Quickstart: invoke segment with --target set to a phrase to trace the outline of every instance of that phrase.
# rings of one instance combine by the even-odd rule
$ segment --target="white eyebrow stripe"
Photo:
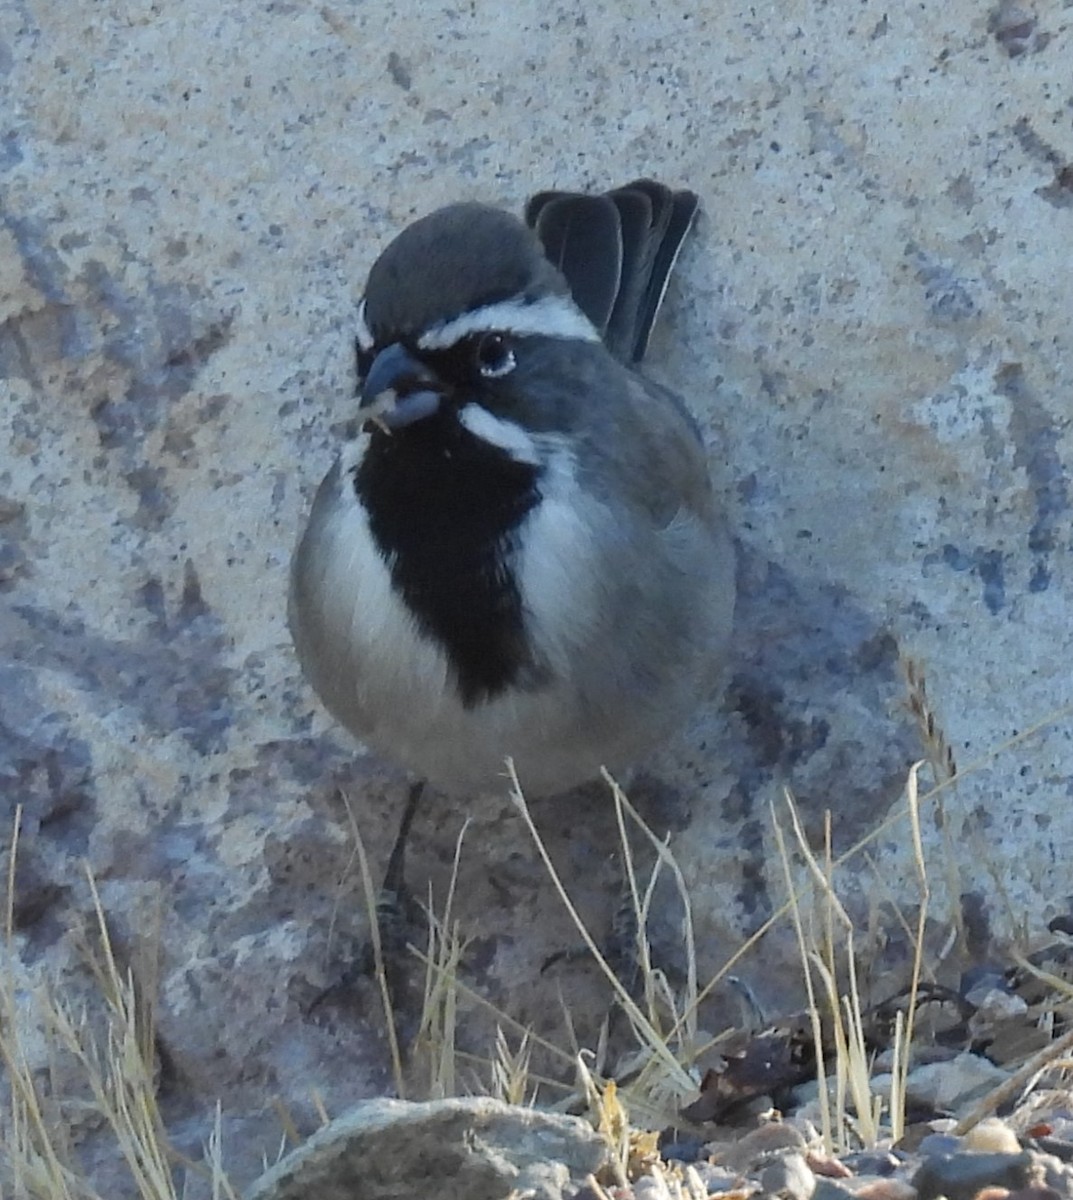
[[[366,303],[363,297],[358,305],[356,321],[356,340],[362,352],[368,352],[372,350],[375,344],[375,340],[367,324],[365,315],[366,311]]]
[[[564,339],[598,342],[602,340],[598,331],[568,296],[550,295],[530,303],[517,298],[490,304],[448,321],[433,326],[422,334],[417,343],[421,350],[438,350],[450,348],[469,335],[493,332],[543,336]]]

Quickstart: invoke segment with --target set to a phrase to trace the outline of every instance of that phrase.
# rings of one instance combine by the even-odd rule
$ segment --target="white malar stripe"
[[[459,410],[458,419],[463,426],[481,440],[504,450],[516,461],[536,466],[542,461],[537,444],[532,436],[523,428],[515,423],[496,416],[487,409],[476,403],[468,403]]]
[[[450,348],[468,336],[483,333],[512,333],[518,335],[536,335],[562,339],[601,342],[600,333],[568,296],[550,295],[532,302],[517,298],[488,305],[431,327],[418,340],[418,347],[423,350],[440,350]]]
[[[550,663],[554,672],[568,675],[576,665],[577,649],[588,641],[599,615],[599,590],[606,585],[598,554],[600,522],[606,515],[599,504],[581,490],[573,457],[561,442],[559,447],[547,446],[546,469],[541,481],[542,496],[519,531],[518,541],[517,580],[524,605],[527,631],[539,657]]]
[[[359,303],[357,311],[356,328],[355,332],[358,345],[363,352],[370,352],[374,346],[375,341],[366,321],[366,303],[364,297]]]

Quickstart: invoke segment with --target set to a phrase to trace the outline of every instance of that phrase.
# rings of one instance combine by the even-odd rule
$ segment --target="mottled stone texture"
[[[767,806],[789,784],[814,834],[827,806],[844,847],[893,809],[920,744],[904,704],[898,654],[926,663],[931,697],[959,765],[975,769],[947,796],[943,829],[926,813],[937,922],[949,922],[956,892],[972,893],[975,928],[1036,927],[1066,906],[1073,783],[1070,714],[1008,750],[1001,746],[1073,699],[1071,504],[1073,313],[1073,9],[1066,3],[897,5],[841,0],[811,4],[435,3],[10,0],[0,6],[0,756],[3,816],[24,805],[14,951],[31,978],[78,970],[71,931],[89,908],[79,858],[94,867],[120,953],[135,960],[158,942],[162,1096],[192,1149],[218,1094],[242,1134],[230,1144],[246,1178],[279,1134],[264,1097],[279,1093],[308,1130],[314,1085],[334,1111],[386,1087],[384,1038],[373,991],[305,1013],[365,930],[346,796],[375,863],[382,863],[405,782],[333,729],[299,676],[283,622],[286,564],[302,515],[353,411],[351,326],[363,275],[380,247],[409,219],[453,198],[519,205],[537,186],[605,186],[648,173],[698,190],[705,207],[650,353],[652,372],[688,395],[709,437],[740,541],[740,636],[728,697],[655,762],[638,789],[659,832],[669,828],[692,893],[703,967],[713,967],[783,899]],[[432,801],[415,831],[411,877],[442,884],[467,813],[458,916],[475,938],[465,967],[470,984],[561,1043],[560,986],[589,1029],[607,993],[580,961],[540,976],[543,955],[576,940],[506,799]],[[605,804],[567,801],[538,809],[553,854],[598,932],[613,908],[615,827]],[[786,943],[774,937],[738,969],[773,1010],[787,1002]],[[904,821],[872,844],[885,890],[914,903]],[[886,896],[862,866],[862,891]]]
[[[409,1104],[394,1100],[370,1101],[341,1116],[258,1180],[246,1200],[348,1200],[389,1200],[432,1193],[443,1200],[499,1200],[511,1196],[525,1196],[537,1200],[558,1200],[577,1195],[586,1178],[599,1170],[608,1157],[607,1141],[579,1118],[514,1107],[484,1097]]]

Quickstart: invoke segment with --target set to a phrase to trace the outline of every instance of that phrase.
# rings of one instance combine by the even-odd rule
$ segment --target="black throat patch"
[[[514,683],[532,686],[540,674],[524,633],[521,600],[509,559],[512,540],[525,516],[539,502],[539,467],[520,462],[461,427],[448,409],[392,435],[374,431],[366,454],[352,476],[357,495],[366,507],[373,539],[387,558],[392,579],[423,632],[438,640],[451,662],[462,703],[469,709],[492,699]]]

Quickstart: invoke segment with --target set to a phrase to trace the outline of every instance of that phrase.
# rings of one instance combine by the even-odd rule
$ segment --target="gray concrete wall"
[[[0,8],[0,792],[4,812],[25,805],[18,951],[30,979],[71,964],[69,925],[88,903],[75,862],[87,855],[126,951],[151,938],[148,914],[159,906],[163,941],[160,1030],[174,1060],[173,1103],[198,1140],[204,1103],[222,1092],[240,1114],[279,1090],[300,1113],[315,1082],[336,1105],[386,1087],[375,998],[365,995],[316,1025],[301,1010],[364,931],[342,789],[380,862],[405,782],[334,729],[299,676],[284,625],[285,566],[303,513],[353,411],[353,306],[375,253],[411,218],[457,197],[519,205],[539,186],[605,187],[646,173],[697,189],[705,206],[650,352],[652,373],[687,394],[710,440],[740,543],[741,630],[729,697],[650,767],[647,789],[655,824],[674,829],[709,967],[782,901],[767,807],[784,783],[796,789],[813,832],[828,806],[844,846],[896,808],[908,765],[922,754],[898,674],[899,653],[924,661],[934,704],[959,765],[979,764],[948,797],[945,838],[926,820],[936,888],[979,893],[996,929],[1037,928],[1068,904],[1073,772],[1069,709],[1029,741],[991,753],[1073,699],[1073,579],[1070,480],[1073,281],[1073,9],[1068,4],[723,3],[330,4],[10,0]],[[495,797],[472,804],[459,913],[478,936],[470,976],[492,996],[555,1037],[558,1002],[536,972],[543,955],[573,938],[510,805]],[[614,827],[600,801],[544,808],[549,844],[597,928],[609,916]],[[415,834],[412,876],[442,882],[464,811],[436,800]],[[885,882],[912,903],[904,825],[874,843]],[[776,1005],[778,948],[745,971]],[[603,994],[581,967],[565,972],[579,1012]],[[268,1120],[248,1126],[247,1157],[275,1132]]]

